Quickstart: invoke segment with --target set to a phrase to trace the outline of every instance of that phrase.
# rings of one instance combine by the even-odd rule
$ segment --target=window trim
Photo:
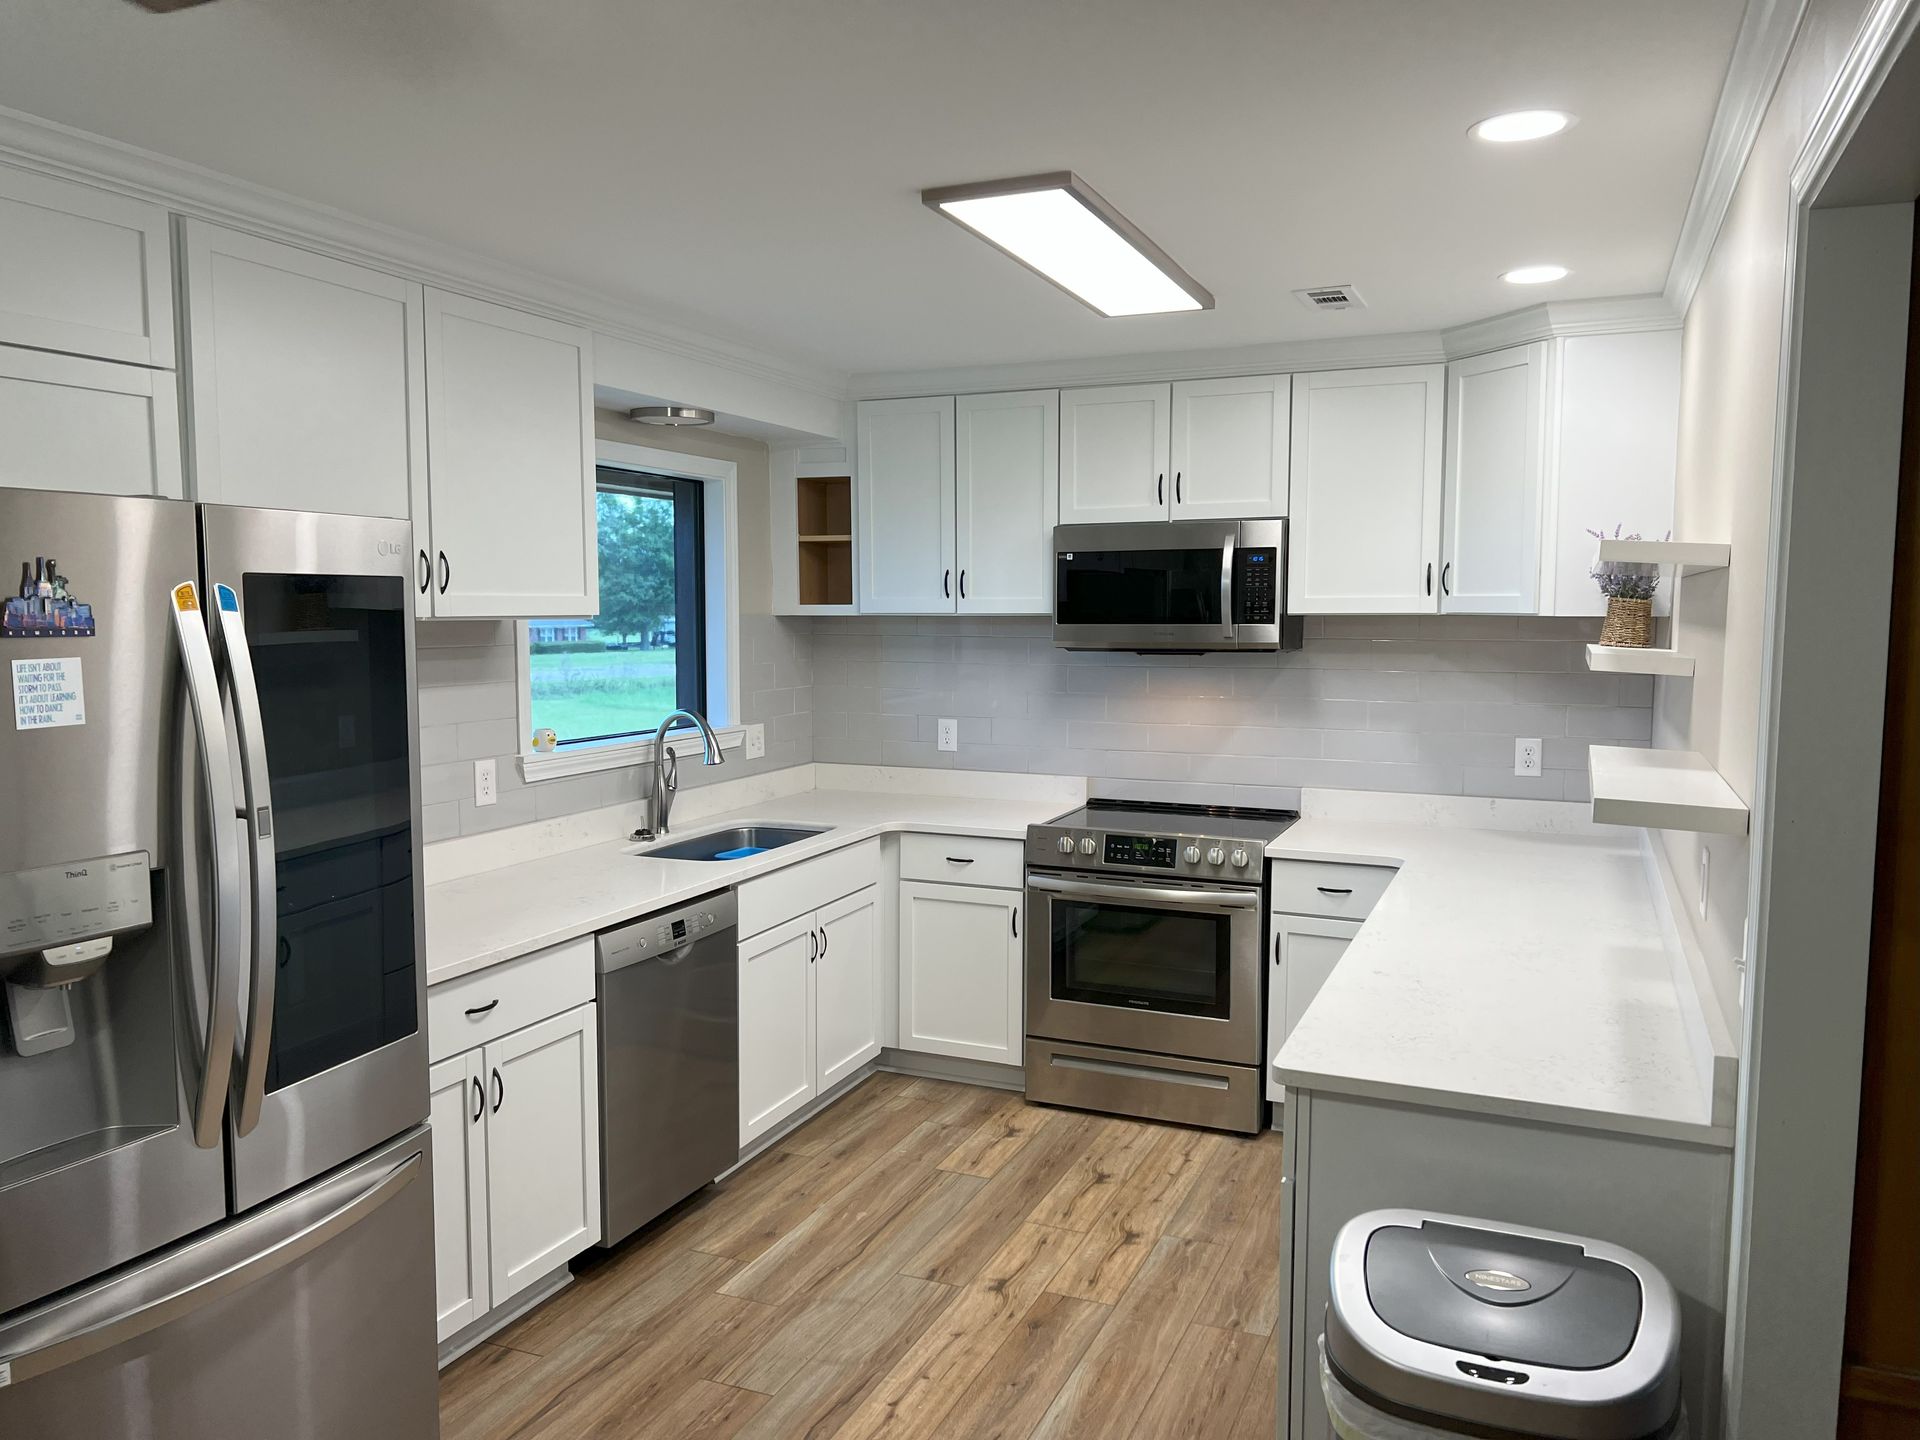
[[[724,752],[744,747],[747,727],[738,710],[741,700],[738,607],[738,498],[737,465],[731,461],[600,439],[595,446],[595,468],[620,469],[702,482],[705,505],[706,553],[704,602],[708,713]],[[520,769],[524,781],[530,783],[653,763],[653,740],[615,740],[538,755],[531,750],[532,718],[527,623],[516,620]],[[670,733],[666,747],[680,758],[697,758],[703,746],[699,736],[689,729]]]

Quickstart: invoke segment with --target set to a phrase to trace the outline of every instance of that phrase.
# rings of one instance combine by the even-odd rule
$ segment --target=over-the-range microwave
[[[1286,614],[1287,520],[1193,521],[1056,525],[1053,641],[1061,648],[1144,652],[1265,651],[1300,648],[1302,623]]]

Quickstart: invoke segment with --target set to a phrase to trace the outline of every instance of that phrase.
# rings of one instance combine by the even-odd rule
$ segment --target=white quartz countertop
[[[575,937],[598,931],[882,833],[901,831],[1023,839],[1026,827],[1072,807],[1055,798],[1014,800],[868,791],[817,790],[779,798],[732,813],[708,816],[674,828],[667,841],[753,823],[829,826],[828,832],[746,859],[723,862],[659,860],[637,855],[648,844],[614,842],[574,849],[426,887],[427,982],[431,986]]]
[[[1266,852],[1270,860],[1329,860],[1393,865],[1397,873],[1273,1062],[1274,1076],[1287,1086],[1726,1145],[1731,1132],[1712,1115],[1711,1086],[1690,1027],[1672,940],[1640,850],[1638,832],[1561,834],[1308,818],[1288,830]]]

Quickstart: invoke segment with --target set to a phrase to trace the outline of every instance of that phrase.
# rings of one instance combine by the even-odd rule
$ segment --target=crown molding
[[[1561,336],[1607,334],[1679,328],[1681,317],[1660,295],[1540,304],[1443,331],[1281,342],[1264,345],[916,371],[859,373],[850,377],[851,392],[858,400],[1137,383],[1437,363]]]
[[[34,171],[135,196],[180,214],[240,229],[298,247],[517,308],[687,358],[837,400],[847,397],[845,373],[796,361],[666,320],[640,307],[463,249],[186,162],[0,106],[0,160]]]
[[[1749,0],[1736,40],[1663,293],[1676,312],[1684,317],[1701,279],[1804,16],[1808,0]]]

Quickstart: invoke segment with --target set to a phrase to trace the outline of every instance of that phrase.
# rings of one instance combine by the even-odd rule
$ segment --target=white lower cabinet
[[[434,1064],[430,1072],[431,1112],[435,1151],[435,1209],[438,1333],[443,1342],[596,1242],[600,1232],[599,1134],[596,1013],[590,1002]]]
[[[900,889],[900,990],[899,1045],[903,1049],[1018,1066],[1023,1061],[1024,1007],[1021,928],[1023,895],[1020,890],[903,880]]]
[[[868,886],[747,938],[740,944],[739,1059],[739,1141],[745,1147],[879,1055],[881,1046],[882,958],[877,941],[878,889]]]
[[[1360,928],[1359,920],[1333,919],[1285,914],[1271,914],[1273,968],[1268,987],[1268,1068],[1266,1090],[1268,1101],[1279,1102],[1285,1098],[1285,1088],[1272,1077],[1271,1066],[1286,1040]]]

